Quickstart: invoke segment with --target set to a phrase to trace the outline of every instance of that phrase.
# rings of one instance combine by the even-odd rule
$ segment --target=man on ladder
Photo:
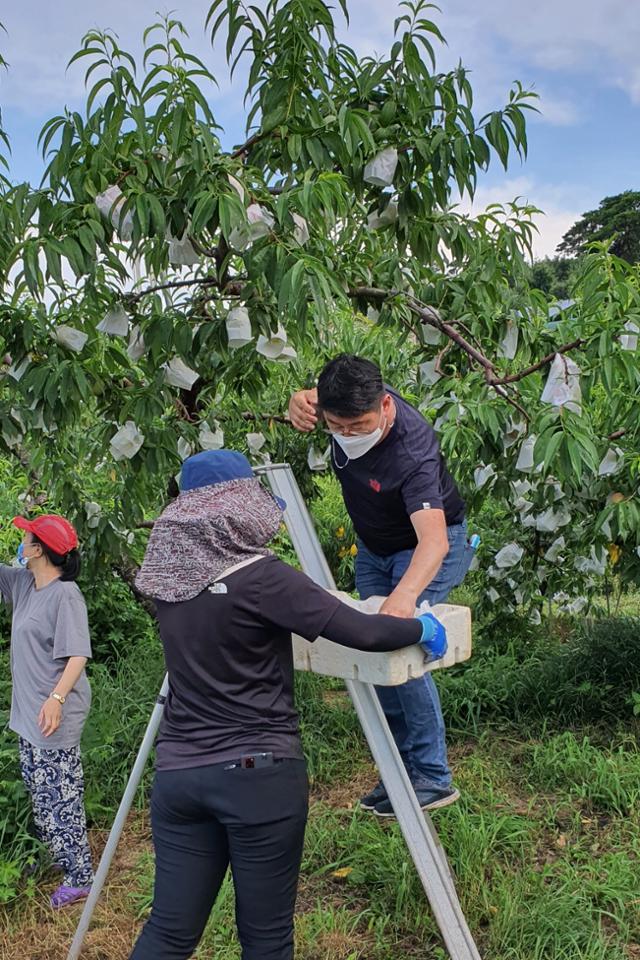
[[[442,457],[435,431],[419,412],[383,382],[379,367],[365,358],[342,354],[324,366],[315,389],[298,391],[290,398],[289,413],[293,426],[302,432],[311,431],[322,417],[331,434],[331,461],[359,541],[356,562],[356,587],[362,600],[374,595],[388,597],[380,612],[400,617],[413,617],[416,606],[426,599],[432,604],[445,602],[451,590],[462,582],[474,554],[466,532],[465,505]],[[378,696],[422,810],[431,810],[448,805],[459,799],[448,765],[444,723],[437,690],[430,673],[399,686],[378,688]],[[382,781],[359,804],[380,817],[393,817],[394,811]]]

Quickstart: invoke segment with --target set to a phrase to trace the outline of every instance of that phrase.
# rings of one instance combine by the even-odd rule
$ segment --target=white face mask
[[[361,435],[347,436],[337,433],[333,433],[332,438],[341,448],[349,460],[354,460],[363,456],[368,452],[381,440],[387,425],[387,419],[382,416],[382,422],[375,430],[370,433]],[[336,461],[336,466],[339,466]]]

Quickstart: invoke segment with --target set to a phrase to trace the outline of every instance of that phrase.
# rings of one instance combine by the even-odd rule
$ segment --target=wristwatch
[[[50,697],[56,700],[62,705],[66,702],[66,697],[63,696],[54,691],[50,695]]]

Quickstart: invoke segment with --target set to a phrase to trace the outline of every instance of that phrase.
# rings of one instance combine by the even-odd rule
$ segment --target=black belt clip
[[[242,755],[238,761],[235,761],[225,766],[224,769],[229,770],[238,768],[249,769],[257,769],[273,765],[279,762],[274,756],[273,752],[257,752],[259,753],[246,754]]]
[[[242,755],[240,758],[240,766],[245,769],[257,769],[259,768],[273,765],[275,761],[274,756],[272,752],[261,752],[259,753]]]
[[[280,760],[277,760],[272,753],[243,753],[239,760],[234,760],[234,762],[226,764],[224,770],[237,770],[238,767],[242,767],[243,770],[258,770],[262,767],[271,767],[276,763],[280,763]]]

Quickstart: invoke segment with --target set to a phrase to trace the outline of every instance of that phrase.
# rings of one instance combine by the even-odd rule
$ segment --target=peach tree
[[[74,517],[94,554],[125,563],[135,545],[135,530],[160,503],[169,478],[189,452],[242,437],[252,455],[290,456],[299,469],[322,468],[326,437],[300,438],[282,421],[289,389],[311,383],[322,361],[341,344],[348,321],[386,342],[390,369],[435,422],[447,457],[474,511],[490,500],[510,525],[500,541],[488,533],[482,555],[488,601],[527,608],[535,619],[544,593],[578,612],[613,565],[626,582],[638,577],[640,516],[638,497],[638,333],[640,325],[639,269],[611,255],[603,242],[584,258],[569,300],[554,304],[529,284],[535,209],[518,201],[473,215],[463,212],[487,168],[527,156],[526,118],[536,99],[517,82],[500,108],[478,116],[466,68],[438,69],[442,36],[427,2],[401,2],[390,49],[383,57],[360,56],[339,37],[334,16],[349,17],[345,0],[337,14],[322,0],[270,0],[262,6],[218,0],[203,6],[203,24],[215,48],[223,47],[234,83],[245,84],[246,138],[230,148],[211,104],[216,78],[205,61],[191,54],[182,24],[168,16],[147,28],[141,63],[120,46],[116,33],[91,31],[71,62],[86,64],[87,96],[83,112],[65,110],[46,124],[40,138],[47,169],[40,187],[0,180],[1,435],[6,455],[18,457],[36,489]]]

